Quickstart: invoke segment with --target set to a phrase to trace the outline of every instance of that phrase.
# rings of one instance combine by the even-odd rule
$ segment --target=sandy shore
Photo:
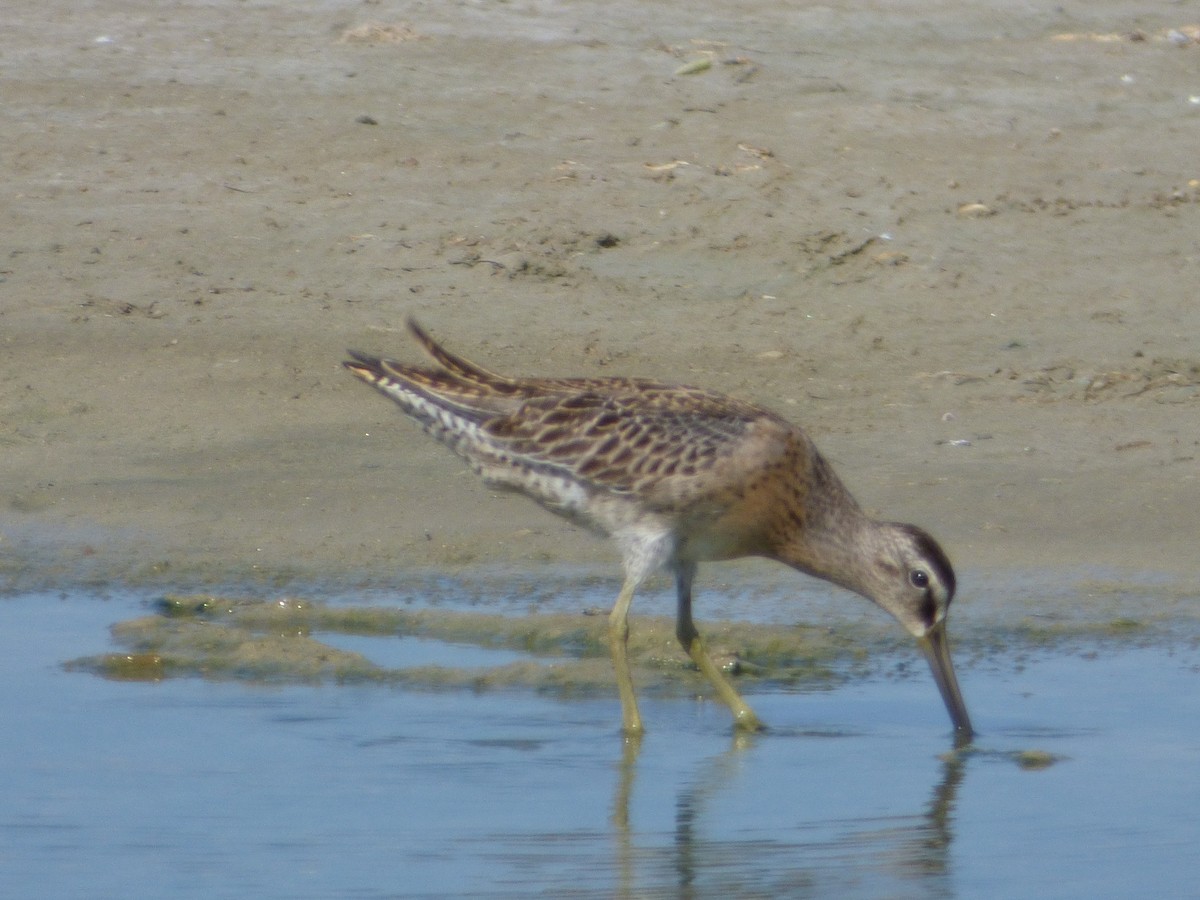
[[[603,3],[425,4],[357,3],[121,4],[119,11],[54,1],[7,12],[0,56],[0,149],[7,169],[0,212],[0,571],[10,586],[87,580],[192,583],[238,578],[398,581],[414,570],[606,564],[612,549],[518,498],[498,497],[338,366],[346,346],[413,358],[402,320],[411,313],[454,348],[496,370],[543,374],[637,373],[714,387],[765,403],[806,426],[866,506],[934,531],[962,569],[1098,566],[1190,577],[1198,571],[1197,413],[1200,408],[1200,157],[1196,156],[1200,47],[1173,8],[1111,1],[1045,12],[998,2],[815,6]]]

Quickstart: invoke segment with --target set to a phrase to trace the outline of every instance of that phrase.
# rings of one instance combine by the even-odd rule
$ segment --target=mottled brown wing
[[[483,428],[490,438],[516,456],[566,470],[583,482],[614,491],[649,491],[655,482],[674,476],[695,476],[735,450],[753,422],[773,416],[751,405],[709,392],[646,382],[624,382],[627,391],[610,393],[621,380],[582,380],[560,380],[554,387],[581,387],[578,392],[550,393],[527,398],[516,413],[492,419]],[[585,388],[603,385],[604,393]]]
[[[560,473],[586,486],[650,497],[662,483],[702,474],[743,447],[748,433],[758,423],[773,422],[783,432],[791,428],[779,418],[756,406],[711,391],[635,378],[515,378],[494,373],[445,349],[411,319],[408,328],[442,369],[435,371],[359,354],[346,367],[389,396],[434,435],[480,467],[480,471],[498,483],[510,484],[503,471],[530,467]]]

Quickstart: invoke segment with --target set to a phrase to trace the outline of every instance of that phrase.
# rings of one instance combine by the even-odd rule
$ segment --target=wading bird
[[[425,368],[353,352],[345,368],[392,399],[427,432],[465,459],[488,484],[524,493],[552,511],[613,537],[623,557],[624,581],[609,617],[609,641],[627,735],[643,732],[627,656],[628,614],[636,589],[654,572],[665,568],[674,574],[677,588],[677,639],[732,712],[737,729],[758,730],[761,722],[709,656],[692,618],[692,586],[698,563],[753,555],[772,559],[865,596],[897,619],[917,640],[928,661],[960,743],[970,740],[973,729],[956,679],[946,637],[946,615],[956,588],[953,567],[933,537],[913,525],[875,520],[865,514],[804,431],[764,408],[711,391],[638,378],[513,378],[490,372],[448,351],[410,319],[409,330],[439,367]]]

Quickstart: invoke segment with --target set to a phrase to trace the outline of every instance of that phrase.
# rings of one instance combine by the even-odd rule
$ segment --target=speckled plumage
[[[862,594],[890,612],[922,643],[960,739],[970,738],[971,728],[955,679],[945,639],[945,614],[955,589],[954,570],[935,540],[915,526],[877,521],[866,516],[803,430],[764,408],[708,390],[634,378],[513,378],[493,373],[447,351],[411,320],[410,331],[440,367],[432,369],[356,353],[345,365],[355,375],[393,399],[429,433],[463,457],[489,484],[523,492],[553,511],[613,537],[622,551],[626,579],[610,618],[611,644],[627,733],[642,732],[625,654],[628,609],[637,588],[653,571],[666,567],[675,573],[679,599],[678,632],[681,643],[733,712],[738,727],[759,728],[758,719],[709,659],[691,618],[691,586],[698,562],[754,555],[772,558]]]

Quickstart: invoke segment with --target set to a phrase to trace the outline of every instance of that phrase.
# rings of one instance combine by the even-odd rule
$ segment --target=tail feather
[[[508,394],[514,393],[520,390],[518,380],[490,371],[451,352],[441,345],[411,317],[406,321],[410,332],[428,354],[449,373],[462,381],[479,387],[483,387],[492,392]]]
[[[351,358],[342,364],[347,370],[394,401],[429,434],[470,460],[484,452],[488,442],[482,434],[489,423],[517,412],[523,402],[541,393],[534,382],[505,377],[487,370],[446,350],[411,318],[407,324],[414,337],[442,368],[420,367],[352,350],[348,351]]]
[[[496,414],[482,399],[478,391],[469,389],[463,390],[453,377],[437,372],[425,370],[351,350],[353,360],[342,363],[350,372],[397,402],[405,412],[424,423],[433,418],[439,418],[438,411],[467,421],[477,425]]]

